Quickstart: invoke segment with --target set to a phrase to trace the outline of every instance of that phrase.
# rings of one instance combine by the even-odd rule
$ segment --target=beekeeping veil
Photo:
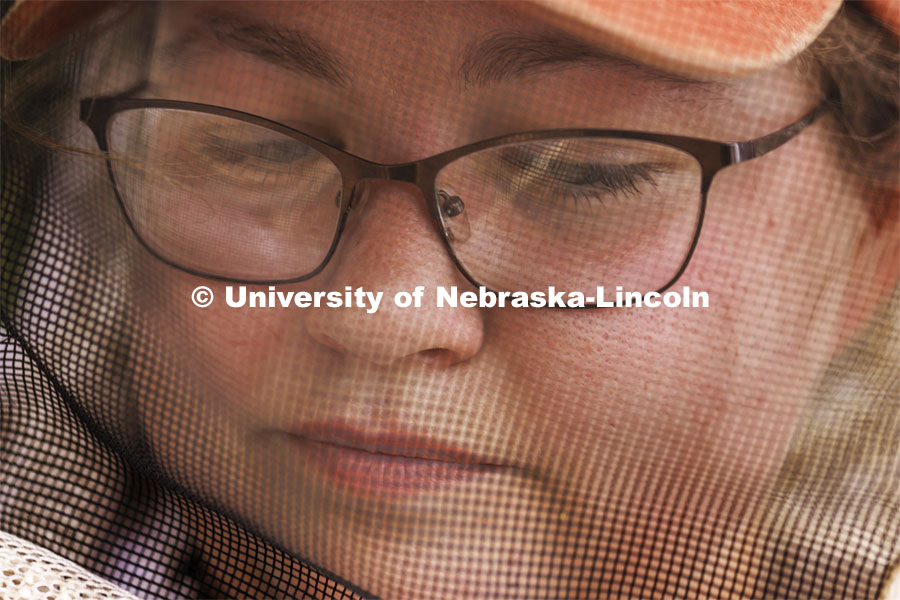
[[[369,501],[363,493],[327,495],[301,465],[308,457],[260,444],[235,449],[234,423],[255,418],[252,398],[238,407],[224,400],[237,376],[204,352],[222,352],[199,322],[205,313],[160,309],[189,299],[162,275],[165,248],[142,246],[117,201],[104,155],[81,118],[81,99],[122,94],[141,85],[159,37],[157,4],[22,2],[4,5],[2,180],[0,399],[0,597],[316,597],[695,597],[886,598],[900,566],[900,336],[896,285],[853,293],[846,301],[868,307],[819,373],[795,372],[790,349],[773,353],[765,341],[793,326],[814,344],[824,344],[836,315],[819,312],[808,322],[773,320],[771,307],[729,317],[758,344],[734,359],[772,377],[756,383],[768,409],[726,431],[704,430],[709,439],[726,438],[737,458],[703,463],[721,468],[673,464],[663,439],[680,425],[681,405],[693,405],[669,378],[674,371],[726,384],[728,369],[711,377],[702,354],[645,356],[644,390],[655,390],[657,409],[649,413],[597,399],[580,420],[593,423],[591,410],[606,414],[590,445],[576,426],[552,484],[535,491],[503,473],[485,478],[476,495],[448,496],[437,514],[395,511],[392,499]],[[521,9],[576,38],[668,73],[710,79],[745,76],[793,59],[837,20],[853,20],[874,31],[897,26],[896,4],[872,2],[873,14],[825,0],[804,2],[677,3],[575,2],[529,4]],[[466,405],[447,403],[434,415],[429,384],[410,380],[404,388],[408,411],[458,441],[510,439],[518,447],[540,444],[541,423],[524,422],[516,414],[458,418]],[[858,170],[878,170],[876,156],[896,166],[896,106],[875,109],[874,124],[840,123],[861,141]],[[586,410],[547,389],[513,386],[501,372],[482,381],[501,389],[467,390],[468,395],[515,397],[525,414],[557,415]],[[280,364],[260,396],[303,397],[312,393],[296,373],[322,366]],[[881,172],[866,210],[896,233],[897,189]],[[867,59],[896,74],[896,37],[842,54],[845,66]],[[705,282],[738,286],[757,258],[737,248]],[[799,268],[828,274],[830,262],[802,260],[811,246],[801,239],[793,246]],[[773,453],[744,431],[782,431],[786,445]],[[871,90],[841,89],[829,106],[870,102]],[[750,225],[713,207],[706,218],[739,232]],[[353,382],[370,391],[388,386],[371,371],[360,370]],[[798,172],[792,177],[797,198],[823,174]],[[760,233],[773,248],[792,245],[782,228]],[[767,464],[768,476],[755,479],[735,464]],[[390,541],[405,534],[418,541],[412,556]],[[347,390],[317,389],[317,398],[340,403]],[[808,217],[838,223],[852,212],[837,210]],[[645,426],[661,438],[632,436],[622,430]],[[557,368],[584,377],[578,365],[561,359]],[[206,278],[184,275],[192,285],[216,285]],[[614,384],[588,381],[607,394]]]

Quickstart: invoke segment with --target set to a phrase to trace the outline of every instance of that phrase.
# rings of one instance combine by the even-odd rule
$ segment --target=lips
[[[429,491],[454,485],[509,468],[497,461],[428,437],[407,433],[399,429],[384,431],[367,431],[332,423],[314,423],[291,432],[292,441],[299,447],[302,459],[333,485],[354,493],[386,495]]]

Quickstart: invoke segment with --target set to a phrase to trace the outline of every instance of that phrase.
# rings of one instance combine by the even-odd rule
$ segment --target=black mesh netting
[[[63,556],[140,597],[634,598],[876,598],[900,559],[900,419],[895,112],[883,100],[896,94],[896,42],[854,7],[844,10],[812,50],[791,64],[742,79],[700,82],[606,58],[579,67],[557,50],[577,44],[507,5],[201,4],[119,6],[37,59],[3,64],[2,209],[2,399],[0,403],[0,529]],[[719,172],[712,184],[697,248],[676,285],[709,292],[709,307],[584,309],[433,307],[435,285],[474,289],[454,265],[418,190],[409,183],[372,181],[353,208],[332,261],[315,278],[274,286],[281,293],[364,287],[387,296],[377,312],[356,308],[227,308],[226,282],[178,270],[142,246],[116,199],[105,157],[80,117],[82,98],[123,95],[204,103],[263,116],[374,162],[397,164],[516,131],[570,128],[646,131],[725,141],[761,137],[794,122],[830,96],[830,112],[776,151]],[[492,217],[496,244],[461,246],[479,234],[478,206],[464,180],[474,170],[485,187],[524,155],[499,152],[445,175],[470,211],[466,228],[451,230],[458,257],[518,284],[533,271],[550,281],[589,253],[570,244],[552,248],[562,228],[608,215],[603,235],[637,248],[619,261],[636,278],[657,279],[668,209],[658,180],[681,156],[670,148],[666,159],[644,158],[637,176],[622,183],[624,158],[597,183],[596,172],[553,155],[552,163],[577,211],[555,220],[538,211],[516,213],[525,184],[507,177],[512,218]],[[222,241],[189,244],[164,259],[193,265],[218,257],[214,273],[259,252],[279,262],[288,251],[260,236],[289,208],[246,209],[223,192],[246,184],[247,159],[233,156],[208,189],[179,153],[197,132],[186,124],[165,141],[178,150],[157,158],[154,187],[132,193],[150,203],[171,183],[175,201],[147,220],[172,218],[171,239],[200,231]],[[424,285],[426,307],[400,309],[388,297]],[[217,300],[204,310],[191,304],[191,291],[202,284]],[[659,209],[627,207],[652,183]],[[850,76],[867,68],[883,77],[871,90]],[[124,157],[138,189],[149,168]],[[454,62],[476,47],[492,64]],[[308,49],[335,51],[331,61],[310,62]],[[594,173],[591,197],[573,190]],[[699,192],[673,177],[691,203]]]

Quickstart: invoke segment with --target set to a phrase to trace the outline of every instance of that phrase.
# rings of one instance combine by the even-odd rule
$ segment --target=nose
[[[364,307],[320,308],[306,310],[304,319],[307,333],[320,343],[342,353],[383,365],[409,359],[420,363],[448,365],[471,359],[481,348],[484,330],[481,311],[474,307],[438,307],[435,302],[437,286],[468,285],[457,270],[442,243],[438,229],[429,215],[418,187],[408,183],[367,180],[360,183],[362,191],[343,234],[338,250],[321,277],[321,289],[363,288],[369,292],[385,292],[377,311],[370,313]],[[397,292],[411,292],[418,286],[425,286],[421,307],[400,307],[393,301]]]

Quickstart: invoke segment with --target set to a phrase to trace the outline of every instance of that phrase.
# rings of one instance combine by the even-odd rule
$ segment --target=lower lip
[[[300,438],[298,442],[302,452],[304,462],[311,465],[333,484],[358,494],[398,495],[434,490],[471,480],[498,468],[493,466],[473,463],[459,463],[374,453],[343,446],[313,441]]]

